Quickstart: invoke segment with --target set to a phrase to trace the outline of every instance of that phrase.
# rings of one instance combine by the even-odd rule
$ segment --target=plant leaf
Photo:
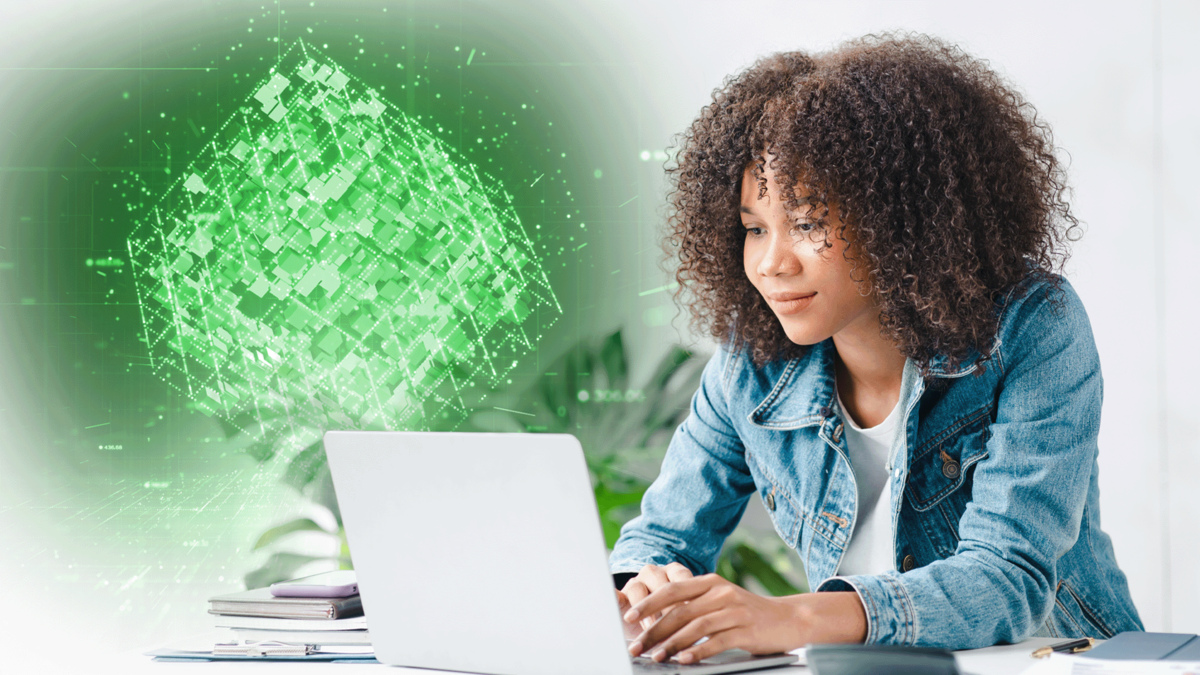
[[[314,531],[327,532],[314,521],[309,518],[299,518],[269,529],[262,534],[252,548],[252,550],[257,550],[291,533],[301,531]]]
[[[289,463],[281,481],[302,492],[305,488],[311,482],[321,469],[326,466],[327,460],[323,448],[322,441],[317,441],[300,451]]]
[[[734,563],[732,559],[734,554],[727,548],[721,555],[717,563],[716,572],[720,576],[737,585],[742,586],[744,581],[744,576],[741,571]]]
[[[608,388],[614,390],[625,390],[628,382],[628,366],[621,328],[606,337],[601,346],[599,358],[604,366]]]
[[[271,442],[265,441],[256,441],[244,447],[242,451],[248,455],[258,463],[264,463],[274,457],[275,450]]]
[[[338,535],[341,541],[339,556],[339,569],[353,569],[352,560],[351,560],[347,537],[344,528],[339,526],[339,530]]]
[[[648,405],[641,424],[642,434],[638,439],[638,445],[647,445],[655,434],[662,431],[672,431],[690,414],[690,402],[698,388],[703,372],[702,365],[694,361],[685,369],[683,365],[692,360],[691,353],[680,349],[679,353],[666,356],[663,361],[669,363],[679,362],[677,366],[666,368],[659,367],[661,372],[669,372],[669,379],[654,387],[654,395],[647,398]]]
[[[649,388],[660,391],[664,389],[678,370],[686,363],[694,357],[694,353],[675,344],[670,350],[660,361],[650,379]]]
[[[642,497],[650,485],[646,484],[633,486],[629,491],[613,491],[607,482],[601,479],[594,489],[595,496],[607,547],[612,548],[618,539],[624,520],[616,518],[614,512],[622,507],[634,504],[640,504]],[[598,472],[598,475],[605,475]]]
[[[333,484],[330,470],[326,461],[318,470],[316,476],[306,487],[306,491],[301,491],[315,503],[325,507],[331,512],[340,529],[342,525],[342,518]]]
[[[644,485],[627,492],[617,492],[610,489],[603,483],[595,488],[595,496],[599,513],[602,518],[611,510],[632,503],[640,503],[645,492],[649,486]]]
[[[801,592],[777,571],[763,557],[755,548],[745,543],[736,545],[735,550],[740,561],[741,571],[757,580],[768,592],[775,596],[793,595]]]
[[[245,575],[244,582],[248,590],[268,586],[273,583],[294,578],[295,571],[304,565],[317,560],[329,560],[334,558],[319,556],[313,556],[284,552],[273,554],[263,566]]]
[[[513,414],[498,410],[485,410],[474,411],[467,419],[467,424],[472,428],[483,431],[503,433],[520,433],[526,431],[526,427]]]

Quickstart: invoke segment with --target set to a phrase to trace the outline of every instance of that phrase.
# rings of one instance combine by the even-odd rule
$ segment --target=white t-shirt
[[[850,463],[854,474],[858,493],[857,521],[848,546],[837,571],[839,575],[879,574],[894,569],[894,561],[889,472],[886,467],[892,442],[897,433],[900,415],[900,400],[880,425],[866,429],[859,428],[852,419],[838,395]]]

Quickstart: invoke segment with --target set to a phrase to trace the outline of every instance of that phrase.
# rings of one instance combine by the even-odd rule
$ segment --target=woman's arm
[[[680,563],[697,575],[713,571],[723,543],[740,519],[755,486],[745,459],[743,445],[729,421],[727,399],[723,381],[731,356],[720,348],[705,366],[698,391],[692,398],[690,415],[680,424],[671,440],[659,475],[643,497],[640,516],[626,523],[610,557],[611,572],[640,572],[647,564],[662,567],[674,562]]]
[[[627,625],[671,608],[663,617],[638,635],[629,646],[632,656],[648,653],[655,661],[662,661],[676,654],[682,663],[696,662],[729,649],[738,648],[757,654],[784,653],[811,643],[864,642],[868,626],[862,603],[855,592],[808,593],[772,598],[758,596],[714,574],[668,584],[623,614]],[[694,644],[703,637],[709,637],[703,644]]]
[[[857,593],[804,594],[780,598],[762,598],[712,573],[724,540],[739,521],[755,485],[746,464],[743,445],[729,421],[725,384],[730,355],[722,349],[707,364],[689,416],[675,433],[663,463],[662,471],[643,499],[642,515],[626,524],[610,558],[612,572],[641,572],[626,587],[633,613],[627,615],[627,625],[645,628],[630,647],[634,656],[662,644],[655,657],[659,661],[709,635],[709,640],[680,655],[685,662],[699,660],[735,646],[756,653],[787,651],[811,642],[862,642],[868,625]]]

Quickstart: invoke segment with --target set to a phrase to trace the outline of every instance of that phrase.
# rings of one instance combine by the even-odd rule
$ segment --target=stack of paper
[[[274,642],[297,645],[336,646],[371,645],[360,597],[356,595],[339,598],[318,598],[274,597],[268,589],[264,588],[213,597],[209,601],[209,613],[215,615],[215,624],[218,628],[232,630],[237,643],[242,644]]]
[[[370,641],[365,616],[324,621],[231,616],[220,616],[215,623],[218,628],[231,629],[239,643],[247,643],[275,641],[290,644],[309,644],[325,646],[338,645],[369,645]]]

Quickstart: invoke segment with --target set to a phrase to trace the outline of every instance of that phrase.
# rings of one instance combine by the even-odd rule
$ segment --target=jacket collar
[[[831,337],[813,346],[800,355],[771,368],[779,372],[774,385],[767,395],[747,417],[750,422],[761,427],[784,430],[800,428],[820,424],[823,419],[835,416],[837,402],[834,362],[835,348]],[[926,378],[958,378],[976,371],[978,351],[972,349],[956,368],[950,368],[948,356],[937,354],[930,362]],[[908,379],[921,379],[910,361],[906,365],[905,374]],[[923,393],[924,387],[902,386],[902,397],[915,391]],[[990,352],[993,356],[1001,345],[997,336]]]
[[[833,416],[836,403],[834,359],[835,349],[831,338],[811,347],[799,356],[785,361],[782,370],[770,392],[748,416],[750,422],[759,426],[776,429],[794,429],[819,424],[824,418]]]

